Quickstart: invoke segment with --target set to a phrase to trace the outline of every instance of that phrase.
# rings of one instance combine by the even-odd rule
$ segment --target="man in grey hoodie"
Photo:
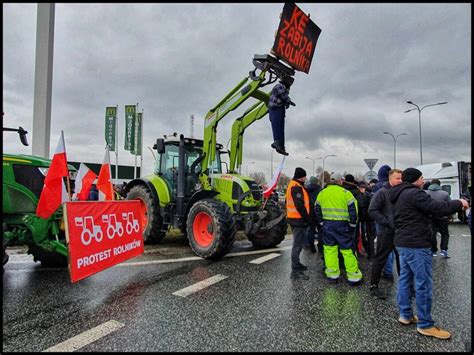
[[[440,250],[441,248],[440,256],[447,258],[450,257],[447,252],[448,248],[449,237],[448,222],[448,216],[438,217],[432,216],[431,221],[432,230],[431,239],[431,250],[433,256],[437,256],[437,232],[441,233],[441,239]],[[449,193],[441,188],[441,184],[439,179],[432,179],[428,189],[424,191],[429,194],[434,200],[439,201],[451,201]]]

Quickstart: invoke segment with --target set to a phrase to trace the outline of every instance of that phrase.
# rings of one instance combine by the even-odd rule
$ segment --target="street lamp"
[[[441,102],[434,104],[430,104],[425,106],[420,109],[419,106],[411,101],[407,101],[407,103],[415,106],[419,113],[419,122],[420,142],[420,165],[423,165],[422,148],[422,143],[421,124],[421,112],[424,108],[432,106],[447,104],[449,102]],[[404,112],[407,113],[416,109],[413,108],[406,111]]]
[[[394,170],[396,167],[396,142],[399,136],[406,135],[408,134],[406,133],[402,133],[396,136],[396,137],[392,134],[388,132],[382,132],[385,134],[392,136],[392,137],[394,141]]]
[[[323,157],[323,165],[322,170],[323,168],[322,175],[322,183],[321,185],[323,189],[324,187],[324,179],[325,163],[325,159],[328,157],[333,157],[331,156],[335,157],[337,155],[332,154],[331,155],[327,155]]]
[[[248,173],[246,174],[248,177],[249,173],[249,165],[254,164],[256,163],[253,161],[251,163],[250,161],[247,165],[246,172]]]
[[[311,160],[313,165],[312,166],[312,176],[315,176],[315,161],[323,158],[321,157],[314,159],[313,159],[309,157],[304,157],[307,159]]]

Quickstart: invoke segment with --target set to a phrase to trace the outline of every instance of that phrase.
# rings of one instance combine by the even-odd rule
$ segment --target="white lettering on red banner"
[[[143,253],[144,249],[142,230],[143,217],[139,201],[75,201],[66,202],[64,206],[66,223],[66,236],[68,244],[68,258],[71,281],[76,282],[112,266]]]

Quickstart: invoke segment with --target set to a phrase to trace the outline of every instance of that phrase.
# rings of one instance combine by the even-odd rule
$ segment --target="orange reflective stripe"
[[[292,188],[296,186],[301,186],[303,192],[304,200],[304,206],[309,216],[310,212],[310,202],[309,195],[305,188],[303,187],[295,181],[291,180],[287,188],[286,196],[286,200],[287,218],[297,219],[301,219],[302,217],[298,211],[294,203],[294,201],[291,192]]]

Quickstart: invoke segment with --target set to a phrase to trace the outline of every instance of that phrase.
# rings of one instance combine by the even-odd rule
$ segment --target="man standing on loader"
[[[291,100],[289,96],[289,90],[294,81],[293,77],[286,75],[281,78],[279,83],[272,89],[269,101],[269,118],[271,122],[274,142],[270,146],[276,149],[277,152],[284,155],[288,155],[285,148],[285,136],[284,132],[285,126],[285,114],[290,105],[296,106]]]

